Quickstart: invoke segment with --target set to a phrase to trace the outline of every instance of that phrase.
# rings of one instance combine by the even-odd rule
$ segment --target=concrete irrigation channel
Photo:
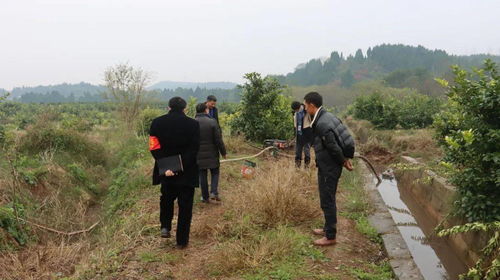
[[[451,238],[440,238],[435,235],[434,229],[446,216],[451,211],[452,199],[455,193],[453,186],[449,186],[444,179],[427,170],[414,159],[407,157],[401,159],[407,163],[406,167],[396,167],[394,171],[395,176],[390,178],[383,178],[381,183],[377,184],[377,180],[364,165],[365,187],[374,206],[374,212],[369,218],[370,222],[377,230],[382,237],[390,262],[395,274],[398,279],[423,279],[428,280],[451,279],[458,279],[458,275],[465,272],[477,260],[480,250],[486,243],[487,237],[480,235],[461,235]],[[446,227],[461,223],[456,220],[446,221]]]

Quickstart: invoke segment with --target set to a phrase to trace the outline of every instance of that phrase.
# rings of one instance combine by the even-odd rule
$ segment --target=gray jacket
[[[200,147],[198,152],[197,161],[199,169],[207,169],[216,168],[220,166],[219,158],[219,154],[226,155],[226,150],[222,138],[221,130],[216,120],[212,118],[206,114],[197,114],[195,118],[199,123],[200,127]]]
[[[321,108],[320,108],[312,122],[314,137],[313,143],[316,156],[316,163],[319,169],[327,170],[333,167],[342,167],[343,164],[346,158],[353,158],[355,150],[355,145],[354,140],[347,129],[337,117]]]

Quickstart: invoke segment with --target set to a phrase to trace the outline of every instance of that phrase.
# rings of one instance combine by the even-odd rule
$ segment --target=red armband
[[[149,150],[151,151],[160,149],[161,147],[159,140],[156,136],[150,136],[149,139]]]

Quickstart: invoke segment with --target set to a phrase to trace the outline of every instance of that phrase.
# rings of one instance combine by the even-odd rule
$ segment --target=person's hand
[[[227,155],[223,155],[223,159],[227,159]]]
[[[176,174],[170,170],[168,170],[165,172],[165,176],[170,177],[174,176]]]
[[[351,159],[346,159],[348,160],[345,160],[343,165],[348,171],[352,171],[354,169],[351,161],[349,160]]]

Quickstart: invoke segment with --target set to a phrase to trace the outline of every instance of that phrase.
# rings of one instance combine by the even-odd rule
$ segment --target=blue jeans
[[[210,170],[211,176],[211,178],[210,193],[215,196],[218,196],[218,192],[219,172],[220,174],[219,168],[213,168],[211,169],[201,169],[199,173],[200,185],[201,185],[202,197],[204,200],[208,200],[209,198],[208,183],[208,170]]]

